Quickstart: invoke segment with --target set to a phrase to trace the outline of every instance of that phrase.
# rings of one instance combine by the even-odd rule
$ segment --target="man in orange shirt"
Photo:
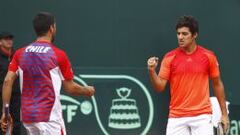
[[[212,112],[210,100],[209,95],[209,79],[211,79],[213,83],[214,93],[217,98],[221,108],[222,113],[222,117],[221,121],[223,125],[224,131],[227,132],[229,125],[229,120],[226,107],[225,100],[224,88],[223,83],[221,80],[218,62],[216,57],[214,53],[204,48],[196,43],[196,39],[198,35],[198,23],[193,17],[189,16],[180,17],[176,25],[177,36],[179,47],[167,53],[162,60],[160,70],[158,76],[155,70],[158,64],[158,57],[153,57],[149,58],[147,63],[151,82],[155,89],[160,92],[164,90],[167,83],[169,80],[171,99],[169,109],[169,116],[167,128],[167,135],[213,135],[213,127],[211,123],[211,116]]]

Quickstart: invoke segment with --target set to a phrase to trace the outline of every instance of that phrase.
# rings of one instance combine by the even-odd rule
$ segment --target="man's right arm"
[[[158,58],[156,57],[152,57],[148,59],[148,69],[151,82],[151,83],[155,90],[159,92],[163,92],[166,86],[167,82],[167,80],[162,78],[158,76],[155,70],[156,66],[157,68],[158,62]]]
[[[12,92],[12,87],[15,80],[17,76],[15,72],[9,71],[8,72],[6,76],[3,84],[2,99],[3,104],[1,120],[1,129],[5,132],[7,128],[8,123],[7,118],[5,114],[5,110],[4,110],[5,105],[10,103],[11,96]]]
[[[12,72],[13,71],[8,71],[8,72],[5,78],[3,85],[2,94],[3,106],[5,106],[5,105],[10,103],[11,96],[12,92],[12,87],[15,80],[17,76],[16,73]]]
[[[75,96],[85,95],[86,96],[92,96],[95,92],[95,91],[94,87],[90,86],[82,86],[73,81],[73,73],[71,65],[69,60],[67,56],[64,51],[59,50],[55,50],[58,55],[58,61],[59,65],[62,75],[60,75],[64,78],[62,78],[63,86],[64,90],[68,93]]]
[[[74,96],[78,96],[82,95],[89,96],[89,97],[93,95],[95,92],[95,91],[94,87],[90,86],[82,86],[78,84],[72,80],[63,80],[63,87],[66,92]]]

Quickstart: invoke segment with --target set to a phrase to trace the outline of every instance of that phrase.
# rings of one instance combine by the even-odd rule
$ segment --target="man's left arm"
[[[222,81],[220,77],[214,77],[216,78],[212,78],[213,88],[215,96],[216,96],[220,106],[222,114],[221,121],[223,125],[224,131],[226,133],[229,127],[229,120],[226,104],[226,102],[224,90],[224,86]]]

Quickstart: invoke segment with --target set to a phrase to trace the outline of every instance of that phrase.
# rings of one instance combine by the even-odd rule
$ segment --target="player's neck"
[[[194,43],[193,43],[187,47],[183,48],[183,51],[187,54],[191,54],[196,51],[197,47],[197,45],[195,41]]]
[[[52,38],[48,36],[40,36],[42,37],[38,37],[36,41],[47,42],[51,43],[52,42]]]

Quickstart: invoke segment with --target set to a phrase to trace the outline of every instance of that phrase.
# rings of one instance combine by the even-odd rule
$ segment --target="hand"
[[[90,96],[89,97],[93,95],[94,95],[95,91],[95,88],[91,86],[85,86],[85,90],[87,91],[86,94],[86,96]]]
[[[157,68],[158,62],[158,57],[150,57],[147,62],[148,66],[148,69],[151,70],[155,70],[156,66]]]
[[[1,119],[1,128],[3,132],[6,132],[8,122],[7,124],[7,122],[6,118],[5,113],[3,113]]]
[[[12,124],[13,122],[13,120],[11,116],[10,115],[10,120],[7,120],[7,116],[6,118],[5,113],[3,113],[0,121],[1,121],[1,128],[3,132],[6,132],[7,128],[7,126]],[[10,123],[10,124],[9,125],[9,123]]]
[[[228,131],[230,126],[229,119],[228,115],[222,115],[221,120],[221,122],[223,126],[224,133],[227,134]]]

